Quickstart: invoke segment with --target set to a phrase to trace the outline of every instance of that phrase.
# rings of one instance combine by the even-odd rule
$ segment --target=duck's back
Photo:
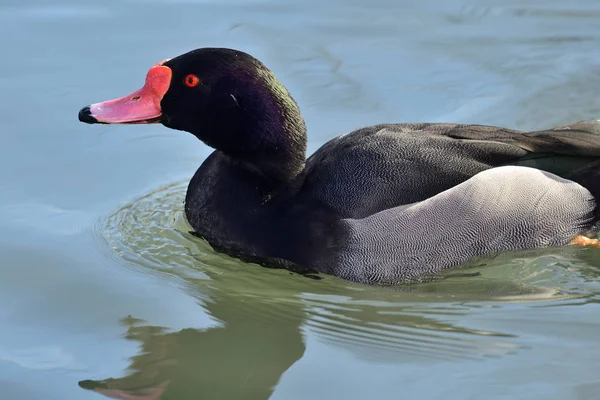
[[[395,124],[367,127],[336,138],[328,142],[310,157],[307,163],[307,175],[304,189],[334,208],[344,217],[360,218],[391,207],[417,202],[428,198],[460,183],[482,171],[496,165],[525,155],[526,151],[518,147],[495,141],[455,140],[451,134],[458,130],[480,130],[487,127],[450,124]]]
[[[361,218],[389,208],[422,201],[463,182],[484,170],[503,165],[517,165],[532,166],[566,177],[561,168],[567,171],[576,170],[600,155],[600,136],[596,132],[600,124],[593,121],[555,129],[535,132],[524,132],[491,126],[455,124],[389,124],[367,127],[335,138],[316,151],[307,161],[306,176],[303,191],[320,200],[338,212],[342,217]]]

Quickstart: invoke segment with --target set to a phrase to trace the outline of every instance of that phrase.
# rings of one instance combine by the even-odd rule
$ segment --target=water
[[[315,280],[238,261],[213,252],[207,244],[191,236],[181,209],[186,183],[210,151],[190,135],[156,126],[86,126],[76,120],[80,106],[132,92],[142,84],[147,69],[158,61],[200,46],[225,46],[246,50],[264,61],[294,94],[308,122],[311,152],[332,137],[358,127],[379,122],[438,121],[494,124],[521,129],[537,129],[600,116],[597,92],[600,87],[600,4],[595,1],[517,0],[338,1],[204,0],[78,2],[74,0],[7,0],[0,5],[0,42],[4,61],[0,65],[0,195],[0,399],[192,399],[365,399],[423,398],[428,399],[598,399],[600,251],[596,249],[556,249],[504,255],[449,274],[442,281],[392,288],[364,287],[329,277]]]

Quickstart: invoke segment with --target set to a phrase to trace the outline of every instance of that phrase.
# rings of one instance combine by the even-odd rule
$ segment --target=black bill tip
[[[86,106],[79,111],[78,117],[79,121],[90,124],[98,123],[98,121],[91,114],[90,106]]]

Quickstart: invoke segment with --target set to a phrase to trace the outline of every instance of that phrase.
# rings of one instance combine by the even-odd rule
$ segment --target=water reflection
[[[509,331],[502,332],[467,326],[470,316],[502,308],[507,301],[534,301],[587,296],[598,291],[598,269],[585,264],[588,255],[592,264],[594,253],[581,249],[564,249],[561,256],[538,251],[498,257],[494,261],[476,262],[468,269],[450,272],[443,279],[419,285],[377,288],[354,284],[331,277],[317,281],[281,270],[269,270],[217,254],[203,241],[193,237],[183,216],[182,203],[186,182],[166,186],[129,204],[99,223],[97,233],[108,245],[104,247],[110,255],[126,261],[129,268],[154,275],[183,288],[197,300],[203,311],[219,322],[219,326],[205,330],[187,329],[172,331],[169,327],[151,326],[132,317],[124,318],[125,338],[140,343],[140,353],[133,356],[125,377],[82,381],[80,386],[117,399],[184,398],[192,392],[198,398],[232,398],[269,399],[281,377],[305,352],[304,334],[314,334],[320,341],[346,350],[369,363],[439,363],[510,356],[523,348],[518,335]],[[568,258],[578,256],[577,267]]]
[[[131,318],[124,319],[126,339],[140,342],[140,354],[132,357],[127,376],[99,381],[81,381],[80,386],[116,399],[156,399],[163,395],[167,398],[186,398],[191,392],[198,398],[227,398],[268,399],[283,373],[304,355],[303,330],[308,329],[330,344],[342,347],[371,362],[441,362],[460,359],[473,359],[510,354],[519,349],[511,335],[492,332],[477,331],[442,321],[469,312],[467,307],[421,310],[417,307],[373,303],[365,304],[358,300],[322,294],[303,294],[299,300],[294,292],[288,297],[271,298],[218,291],[211,300],[203,300],[205,312],[222,322],[222,326],[205,330],[185,329],[172,333],[165,327],[150,326]]]
[[[252,316],[272,313],[270,304],[262,302],[241,303],[230,297],[206,305],[207,312],[224,321],[224,326],[203,331],[192,329],[184,329],[177,332],[168,332],[167,328],[151,326],[125,320],[128,325],[125,338],[140,342],[140,354],[132,358],[128,375],[122,378],[108,379],[101,381],[82,381],[79,386],[94,390],[111,398],[124,399],[156,399],[165,393],[165,398],[188,398],[193,392],[194,398],[205,399],[221,398],[228,399],[268,399],[282,374],[303,355],[305,349],[299,327],[302,318],[300,309],[287,309],[285,322],[274,327]],[[229,318],[230,307],[237,309],[239,317]]]

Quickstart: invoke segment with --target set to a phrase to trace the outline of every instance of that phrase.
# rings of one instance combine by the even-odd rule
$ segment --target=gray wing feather
[[[430,274],[455,266],[475,257],[489,255],[502,251],[526,249],[567,244],[573,237],[589,229],[596,204],[591,194],[582,186],[549,173],[527,167],[507,166],[487,170],[458,185],[422,202],[388,209],[362,219],[344,219],[347,234],[337,260],[329,265],[336,265],[334,275],[355,281],[369,283],[393,283],[425,274]]]

